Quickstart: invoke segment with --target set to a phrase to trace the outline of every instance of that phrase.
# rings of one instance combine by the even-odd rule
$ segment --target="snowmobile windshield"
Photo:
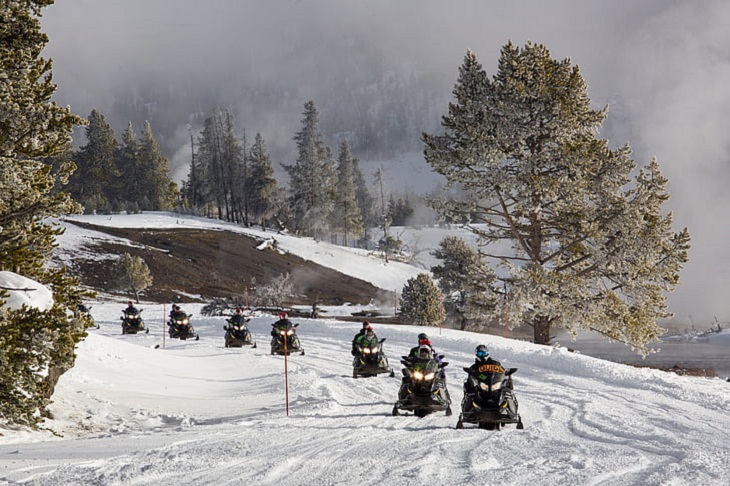
[[[434,379],[438,372],[438,363],[432,359],[427,361],[419,361],[413,364],[412,369],[412,375],[414,380],[419,381],[429,381]]]
[[[496,389],[495,386],[499,386],[505,378],[505,369],[499,364],[486,363],[479,366],[477,378],[481,384],[491,385],[492,389]]]

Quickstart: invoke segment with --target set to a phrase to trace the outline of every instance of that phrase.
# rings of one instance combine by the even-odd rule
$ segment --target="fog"
[[[58,101],[85,117],[93,107],[105,114],[119,134],[132,116],[120,102],[133,94],[145,103],[132,114],[147,110],[172,163],[175,180],[184,178],[189,160],[189,125],[195,130],[216,105],[231,109],[250,138],[261,131],[277,163],[291,161],[303,104],[310,99],[316,102],[328,142],[351,136],[357,115],[387,113],[383,97],[390,74],[420,92],[402,94],[410,100],[422,93],[431,116],[413,116],[403,136],[404,152],[417,147],[420,130],[437,130],[466,50],[473,49],[489,74],[494,73],[501,46],[509,40],[521,45],[530,40],[547,45],[555,58],[569,57],[580,67],[596,107],[609,105],[609,115],[601,134],[615,146],[630,142],[639,166],[656,156],[667,178],[677,230],[687,225],[694,239],[689,263],[683,272],[679,289],[669,298],[677,319],[701,326],[715,320],[730,321],[726,301],[730,290],[726,214],[730,204],[727,188],[730,177],[728,160],[730,91],[730,4],[724,0],[689,2],[662,0],[587,2],[578,0],[517,2],[404,0],[337,1],[333,0],[225,0],[164,2],[160,0],[61,0],[44,11],[43,28],[51,39],[44,55],[53,58]],[[416,170],[390,147],[386,153],[371,154],[367,148],[377,141],[360,138],[356,153],[365,168],[384,163],[393,183],[426,192],[435,181],[426,170]],[[150,101],[150,92],[174,102],[174,111]]]

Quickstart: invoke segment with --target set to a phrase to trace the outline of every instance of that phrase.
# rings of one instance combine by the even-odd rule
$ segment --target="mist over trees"
[[[150,124],[146,121],[139,140],[130,121],[123,133],[121,145],[117,140],[114,132],[104,115],[93,109],[89,116],[86,131],[86,144],[70,155],[77,168],[69,179],[68,191],[74,199],[83,205],[85,212],[90,213],[97,211],[106,212],[156,210],[171,210],[176,204],[178,192],[176,184],[169,179],[169,167],[167,159],[162,155],[160,147],[155,138]]]
[[[591,329],[647,353],[646,344],[662,334],[656,320],[667,317],[665,292],[675,288],[689,248],[688,230],[673,233],[671,215],[660,210],[669,197],[657,160],[653,160],[632,179],[635,166],[628,145],[614,150],[596,135],[607,111],[591,109],[585,81],[570,60],[553,60],[546,46],[530,43],[521,48],[509,43],[502,48],[497,73],[490,79],[472,51],[466,53],[453,93],[455,98],[442,120],[444,135],[424,135],[426,161],[466,194],[462,200],[435,200],[434,207],[452,220],[465,223],[480,239],[480,252],[499,277],[490,291],[496,295],[502,287],[508,290],[512,320],[533,326],[535,343],[550,343],[552,326],[562,326],[575,335],[579,329]]]

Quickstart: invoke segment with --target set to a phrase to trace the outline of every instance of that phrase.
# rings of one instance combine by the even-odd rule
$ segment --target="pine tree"
[[[224,114],[217,108],[211,117],[207,118],[199,141],[196,161],[201,168],[198,173],[205,176],[205,182],[200,184],[203,188],[202,192],[206,197],[206,203],[214,205],[220,219],[242,222],[242,197],[240,193],[245,187],[243,163],[244,163],[243,150],[235,134],[235,122],[230,112]]]
[[[120,257],[118,264],[115,267],[113,278],[113,285],[118,289],[132,292],[135,296],[137,302],[139,302],[139,293],[152,285],[153,278],[149,268],[142,258],[126,253]]]
[[[119,179],[117,184],[119,188],[119,199],[127,202],[124,209],[131,208],[129,202],[141,200],[144,196],[143,190],[144,186],[144,180],[143,169],[140,158],[138,140],[132,124],[130,121],[127,127],[122,134],[122,142],[117,153],[117,166],[119,170]]]
[[[408,280],[402,291],[400,301],[399,320],[406,324],[422,326],[440,326],[444,319],[445,314],[440,292],[430,277],[425,273],[421,273],[414,277]]]
[[[149,120],[144,125],[141,139],[138,145],[139,166],[141,171],[141,179],[135,182],[142,186],[141,197],[149,201],[149,205],[146,209],[158,211],[170,210],[174,207],[178,192],[176,184],[169,177],[169,167],[168,160],[162,155],[160,147],[153,134]]]
[[[330,234],[332,213],[334,209],[336,173],[335,165],[330,150],[325,144],[319,126],[319,114],[313,101],[308,101],[304,106],[302,129],[293,137],[297,145],[298,157],[293,165],[283,165],[290,178],[289,184],[290,192],[289,202],[296,233],[322,238]]]
[[[260,224],[263,230],[266,224],[274,215],[277,208],[277,201],[278,185],[266,144],[261,134],[257,133],[249,153],[249,175],[246,187],[252,219]]]
[[[607,111],[591,109],[585,81],[570,60],[554,61],[545,46],[529,43],[521,49],[509,43],[502,50],[497,74],[490,80],[471,50],[467,53],[453,92],[455,100],[442,120],[444,135],[424,135],[425,158],[434,169],[470,196],[461,201],[439,201],[434,208],[456,221],[481,223],[470,228],[483,240],[485,256],[510,271],[504,279],[511,296],[511,316],[534,327],[535,343],[549,344],[552,326],[562,326],[574,335],[580,329],[592,329],[646,352],[646,344],[662,332],[656,321],[667,316],[665,292],[675,288],[689,248],[689,235],[686,229],[678,233],[671,232],[671,215],[661,215],[661,205],[668,197],[658,165],[654,160],[632,183],[631,176],[635,166],[629,146],[611,150],[607,141],[595,137]],[[498,244],[511,240],[512,250]]]
[[[472,248],[461,238],[454,236],[447,236],[440,243],[438,248],[432,252],[433,257],[443,261],[441,265],[433,266],[431,272],[444,296],[444,304],[446,315],[457,321],[461,330],[466,330],[469,325],[473,328],[485,326],[478,324],[488,324],[498,304],[499,296],[495,291],[494,284],[496,278],[491,269],[482,260],[476,250]]]
[[[75,326],[69,317],[85,295],[78,287],[78,282],[66,276],[64,268],[50,269],[46,264],[55,246],[55,238],[63,230],[47,221],[52,218],[82,210],[62,188],[76,166],[70,161],[45,164],[41,160],[61,156],[68,148],[73,127],[84,121],[51,100],[56,87],[52,81],[51,62],[40,57],[48,38],[40,29],[39,17],[42,8],[52,4],[52,0],[5,1],[0,9],[0,158],[0,270],[14,272],[50,287],[55,302],[50,310],[29,309],[11,310],[4,306],[0,295],[0,392],[0,422],[36,426],[44,416],[58,376],[73,365],[75,345],[86,335],[83,327]]]
[[[362,220],[362,213],[357,203],[355,182],[354,180],[353,159],[349,144],[344,140],[340,146],[340,151],[338,159],[338,181],[336,189],[336,204],[337,210],[334,214],[334,228],[343,235],[343,244],[347,246],[350,238],[359,239],[363,234],[364,230]]]
[[[208,201],[207,174],[207,169],[205,164],[200,161],[196,152],[194,135],[190,126],[191,153],[191,163],[187,179],[183,184],[181,191],[181,196],[184,201],[186,206],[196,212],[202,211],[206,206]]]
[[[357,203],[361,211],[361,219],[365,228],[377,227],[379,222],[377,213],[374,209],[374,200],[367,187],[366,181],[359,164],[359,160],[355,158],[353,160],[353,177],[356,188],[355,194]]]
[[[76,154],[74,160],[78,167],[77,171],[71,176],[69,190],[76,200],[85,206],[85,212],[90,213],[96,211],[109,211],[111,207],[111,202],[116,196],[114,189],[119,173],[116,163],[118,144],[113,130],[102,114],[96,110],[92,110],[89,116],[85,134],[87,142]]]

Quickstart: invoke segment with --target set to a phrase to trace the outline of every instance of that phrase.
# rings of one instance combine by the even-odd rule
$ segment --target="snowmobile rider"
[[[431,351],[431,357],[440,365],[442,361],[439,355],[433,347],[431,342],[428,337],[425,333],[420,333],[418,336],[418,345],[412,348],[409,353],[407,360],[412,363],[416,362],[420,358],[422,359],[420,355],[422,354],[422,347],[425,346]],[[441,378],[446,379],[445,371],[442,367],[441,369]]]
[[[487,345],[481,344],[475,348],[475,361],[469,368],[468,374],[471,375],[478,376],[484,369],[488,369],[491,371],[495,371],[504,372],[504,368],[501,363],[501,362],[491,357]],[[465,395],[473,396],[477,390],[471,388],[469,379],[464,382],[464,391]],[[489,368],[482,368],[486,365]]]
[[[187,317],[187,316],[181,309],[177,304],[173,304],[172,309],[169,314],[170,319],[174,321],[174,320]]]
[[[236,307],[234,314],[228,321],[231,325],[240,326],[244,326],[246,321],[242,311],[242,308],[238,307],[237,309]]]
[[[138,309],[134,306],[132,301],[130,299],[127,303],[127,307],[123,310],[123,314],[130,315],[136,315],[139,313]]]
[[[293,327],[292,322],[288,318],[288,314],[282,311],[278,314],[279,320],[272,324],[271,336],[276,339],[279,335],[278,329],[284,329],[288,329]]]
[[[353,350],[355,355],[358,354],[355,350],[359,347],[362,348],[374,344],[378,344],[378,339],[372,327],[369,324],[368,327],[364,329],[365,332],[356,336],[353,345]]]
[[[358,341],[365,335],[367,328],[371,326],[368,320],[362,322],[362,327],[352,340],[352,345],[351,354],[355,357],[358,353],[357,349]]]

